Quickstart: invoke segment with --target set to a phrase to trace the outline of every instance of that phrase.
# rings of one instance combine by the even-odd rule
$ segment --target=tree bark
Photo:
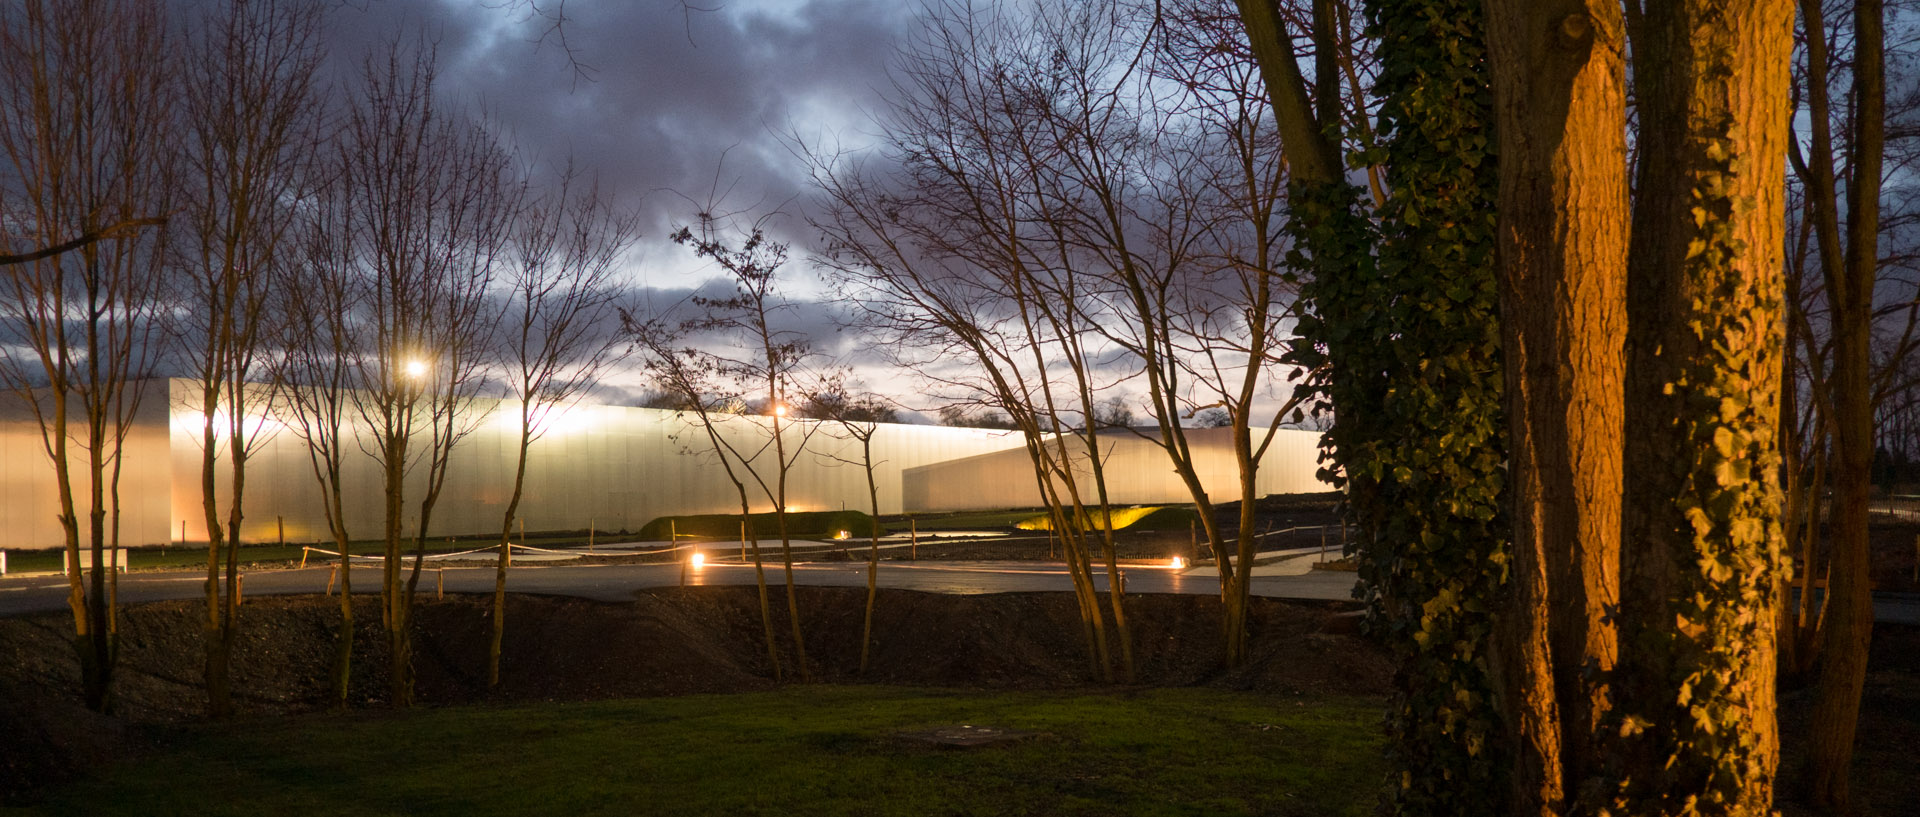
[[[1625,133],[1624,24],[1617,4],[1489,0],[1487,8],[1500,162],[1498,265],[1500,269],[1513,513],[1511,588],[1504,610],[1495,677],[1504,702],[1513,749],[1512,808],[1514,814],[1562,814],[1595,764],[1589,741],[1607,707],[1603,678],[1615,662],[1616,646],[1606,613],[1617,597],[1621,480],[1622,387],[1628,212]]]
[[[1788,0],[1732,4],[1690,0],[1650,6],[1634,38],[1640,161],[1630,256],[1626,464],[1627,500],[1623,526],[1619,672],[1614,687],[1616,777],[1607,795],[1612,809],[1629,814],[1770,814],[1778,745],[1774,711],[1776,583],[1780,557],[1778,420],[1783,334],[1784,170],[1793,15]]]

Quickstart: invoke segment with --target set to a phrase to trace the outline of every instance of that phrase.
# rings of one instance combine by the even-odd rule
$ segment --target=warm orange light
[[[777,416],[783,417],[787,415],[788,411],[787,407],[783,405],[776,405],[774,411]]]
[[[429,369],[428,365],[425,361],[417,359],[413,359],[405,362],[403,369],[404,374],[409,377],[417,379],[425,376]]]
[[[1170,561],[1170,567],[1177,570],[1185,568],[1187,565],[1186,559],[1175,555]]]
[[[703,552],[696,551],[691,554],[690,561],[692,565],[697,568],[703,566],[705,562],[705,556]]]

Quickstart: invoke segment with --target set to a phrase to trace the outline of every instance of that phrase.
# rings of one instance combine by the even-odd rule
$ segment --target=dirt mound
[[[485,597],[422,598],[415,612],[417,697],[423,705],[585,699],[761,690],[774,686],[755,590],[750,586],[643,590],[629,604],[521,595],[510,596],[500,688],[485,685],[492,601]],[[192,721],[202,714],[203,609],[198,602],[162,602],[122,610],[120,662],[113,690],[113,717],[89,713],[80,704],[78,668],[61,614],[0,619],[0,800],[14,800],[83,768],[142,749],[153,725]],[[802,587],[799,598],[811,674],[815,680],[988,688],[1063,688],[1103,683],[1093,668],[1070,594],[947,595],[882,590],[876,609],[869,672],[858,673],[864,590]],[[1253,655],[1246,667],[1223,672],[1218,599],[1192,596],[1134,596],[1127,603],[1139,684],[1162,686],[1216,686],[1289,692],[1385,693],[1392,669],[1381,651],[1348,634],[1341,605],[1310,605],[1255,599],[1250,621]],[[339,618],[338,599],[298,596],[250,598],[243,610],[232,667],[236,709],[243,718],[324,710],[330,705],[328,682]],[[356,707],[386,704],[389,659],[376,599],[358,598],[351,700]],[[784,589],[770,588],[776,646],[789,679],[795,674]]]

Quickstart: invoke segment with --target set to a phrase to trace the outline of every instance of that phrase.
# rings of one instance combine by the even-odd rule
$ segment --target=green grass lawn
[[[1384,766],[1379,759],[1379,702],[1370,699],[1304,698],[1191,689],[1104,693],[943,691],[886,687],[801,687],[760,694],[643,699],[598,703],[316,716],[191,728],[155,755],[113,767],[22,814],[256,815],[781,815],[1364,815],[1372,812]],[[937,748],[906,741],[901,732],[965,724],[1040,732],[1024,742],[966,749]]]

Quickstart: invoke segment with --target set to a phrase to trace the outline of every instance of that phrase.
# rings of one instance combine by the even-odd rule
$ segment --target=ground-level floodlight
[[[690,555],[690,562],[693,567],[698,568],[703,566],[705,562],[705,554],[696,550]]]
[[[1185,568],[1188,565],[1185,558],[1178,556],[1173,556],[1170,561],[1170,568],[1177,570]]]
[[[403,365],[403,372],[408,378],[418,379],[423,377],[429,372],[429,366],[426,361],[415,358],[407,360]]]

